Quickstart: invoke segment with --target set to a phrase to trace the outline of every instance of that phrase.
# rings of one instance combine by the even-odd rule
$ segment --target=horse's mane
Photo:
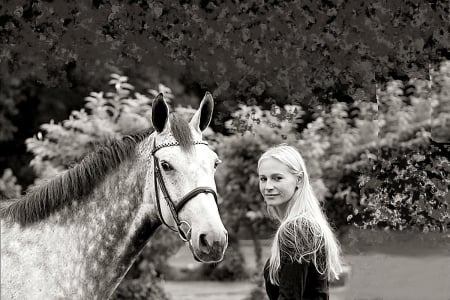
[[[29,224],[46,218],[52,213],[63,207],[66,204],[75,199],[81,199],[88,194],[100,183],[104,180],[107,174],[114,170],[123,162],[131,158],[135,151],[136,145],[142,141],[151,134],[151,130],[136,134],[123,137],[122,139],[110,140],[99,144],[94,152],[87,154],[81,162],[50,180],[44,182],[27,190],[26,194],[16,199],[4,200],[0,201],[0,218],[8,218],[14,222],[18,222],[23,225]],[[171,115],[170,122],[173,135],[177,141],[183,148],[188,149],[192,142],[192,136],[187,122],[175,116]]]

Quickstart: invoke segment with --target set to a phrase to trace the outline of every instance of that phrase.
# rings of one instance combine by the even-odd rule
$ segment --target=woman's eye
[[[265,182],[266,180],[266,178],[260,178],[261,183],[262,182]]]
[[[168,163],[164,161],[162,163],[161,161],[161,166],[164,171],[169,171],[173,170],[172,166]]]

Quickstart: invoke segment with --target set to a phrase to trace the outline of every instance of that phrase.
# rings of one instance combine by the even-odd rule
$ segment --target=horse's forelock
[[[170,117],[170,124],[173,136],[183,150],[187,151],[191,151],[191,150],[193,146],[193,137],[189,123],[180,117],[173,113]]]

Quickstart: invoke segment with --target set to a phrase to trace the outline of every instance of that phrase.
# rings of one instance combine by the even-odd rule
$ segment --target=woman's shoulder
[[[283,224],[280,234],[285,239],[292,242],[299,240],[307,243],[311,241],[323,240],[323,232],[318,222],[312,218],[304,215],[299,215],[287,221]]]
[[[279,234],[280,249],[282,257],[287,257],[291,260],[299,261],[302,259],[308,260],[309,255],[317,254],[323,250],[324,245],[324,240],[323,233],[318,223],[314,220],[303,215],[298,215],[300,216],[287,221],[282,227]]]
[[[294,217],[290,217],[287,221],[286,219],[286,225],[293,226],[311,226],[318,227],[318,221],[314,218],[305,214],[299,214]]]

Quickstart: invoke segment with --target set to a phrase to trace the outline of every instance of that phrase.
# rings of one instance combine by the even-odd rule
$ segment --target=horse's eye
[[[165,171],[169,171],[173,170],[172,166],[167,162],[166,161],[162,161],[161,164],[162,169]]]
[[[217,168],[220,163],[221,165],[222,161],[219,159],[215,161],[214,169],[215,168]]]

